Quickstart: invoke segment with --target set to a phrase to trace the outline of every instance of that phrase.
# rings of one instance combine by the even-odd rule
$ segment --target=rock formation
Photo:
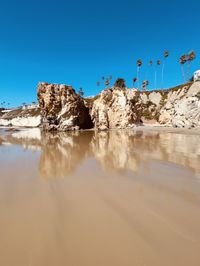
[[[5,127],[9,126],[14,127],[39,127],[41,123],[40,108],[38,107],[28,107],[24,108],[21,107],[10,110],[2,110],[0,113],[0,126],[5,126]]]
[[[195,127],[199,127],[200,125],[200,82],[195,82],[190,86],[186,86],[176,91],[170,91],[167,96],[166,102],[160,111],[159,121],[161,125],[162,124],[167,125],[175,127],[189,127],[187,128]]]
[[[83,100],[78,94],[76,94],[72,87],[64,85],[60,85],[44,83],[40,83],[38,87],[38,99],[41,110],[42,120],[43,127],[48,130],[54,129],[65,130],[88,129],[94,126],[96,129],[103,130],[115,128],[128,128],[140,122],[140,101],[139,94],[136,90],[116,88],[103,90],[96,98],[92,99],[89,106],[87,99]]]
[[[136,124],[140,124],[140,104],[141,102],[139,97],[139,93],[135,90],[131,89],[114,88],[112,89],[107,89],[102,91],[99,96],[94,102],[92,107],[91,116],[94,123],[95,128],[102,130],[110,129],[123,128],[128,128],[132,127]]]
[[[134,89],[130,89],[114,87],[104,90],[95,97],[84,98],[77,94],[71,86],[45,83],[39,83],[38,88],[38,95],[39,107],[35,107],[31,109],[20,108],[11,110],[0,110],[0,126],[29,127],[36,127],[41,126],[46,130],[58,130],[62,131],[94,128],[100,130],[126,128],[130,128],[141,123],[146,124],[153,124],[174,127],[186,127],[184,128],[200,127],[200,81],[196,81],[181,85],[171,89],[140,92]]]
[[[142,102],[142,120],[144,121],[145,119],[149,120],[153,119],[157,121],[161,125],[169,126],[174,127],[184,127],[188,128],[200,126],[200,82],[195,82],[193,83],[189,83],[166,90],[143,92],[140,95]]]
[[[54,84],[43,83],[39,83],[38,88],[38,97],[39,105],[41,109],[42,123],[44,129],[49,130],[70,130],[87,129],[92,127],[92,123],[89,115],[89,111],[80,95],[76,94],[74,90],[71,86]]]

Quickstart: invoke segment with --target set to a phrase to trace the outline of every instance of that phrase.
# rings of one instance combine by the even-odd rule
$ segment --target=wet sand
[[[75,266],[140,266],[200,266],[200,134],[186,134],[182,132],[171,132],[139,129],[136,131],[85,132],[73,133],[45,134],[37,130],[27,130],[16,132],[5,132],[0,135],[0,246],[0,265],[9,266],[23,266],[27,265],[46,266],[64,265]]]

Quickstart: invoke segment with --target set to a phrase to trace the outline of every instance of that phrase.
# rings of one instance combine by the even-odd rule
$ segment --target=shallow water
[[[54,266],[58,265],[81,266],[174,266],[200,266],[200,135],[190,135],[178,133],[133,131],[87,132],[48,134],[41,133],[38,129],[15,132],[0,131],[0,266]]]

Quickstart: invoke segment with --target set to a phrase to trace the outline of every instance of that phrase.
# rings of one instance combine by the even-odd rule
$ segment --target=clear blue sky
[[[76,89],[83,87],[86,95],[94,95],[101,89],[96,86],[97,81],[101,76],[112,75],[114,79],[118,77],[124,77],[128,86],[132,87],[132,78],[136,76],[136,59],[141,58],[144,63],[141,69],[141,79],[144,79],[149,59],[155,60],[162,59],[163,50],[169,50],[170,56],[166,62],[165,75],[165,87],[173,86],[182,82],[181,70],[178,61],[180,55],[192,49],[196,51],[198,57],[192,64],[191,71],[200,68],[200,36],[199,32],[200,18],[200,0],[177,0],[171,1],[145,0],[141,1],[127,0],[120,1],[114,0],[103,0],[99,1],[89,0],[75,0],[71,1],[65,0],[49,1],[35,0],[18,0],[14,1],[0,0],[0,101],[10,102],[12,106],[21,104],[23,102],[31,102],[36,100],[36,88],[39,81],[70,84]],[[150,84],[149,88],[153,89],[154,83],[153,70],[148,76]],[[160,86],[160,73],[158,73],[158,86]]]

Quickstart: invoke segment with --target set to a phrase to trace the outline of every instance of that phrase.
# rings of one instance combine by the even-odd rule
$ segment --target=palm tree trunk
[[[189,59],[188,64],[187,68],[188,66],[187,73],[187,81],[189,81],[190,71],[190,60]]]
[[[183,80],[184,83],[185,81],[185,77],[184,66],[185,65],[181,64],[181,68]]]
[[[162,90],[164,86],[164,73],[165,61],[163,61],[162,68],[162,82],[161,86],[162,84]]]
[[[138,87],[138,91],[139,89],[139,65],[137,68],[137,77]]]

